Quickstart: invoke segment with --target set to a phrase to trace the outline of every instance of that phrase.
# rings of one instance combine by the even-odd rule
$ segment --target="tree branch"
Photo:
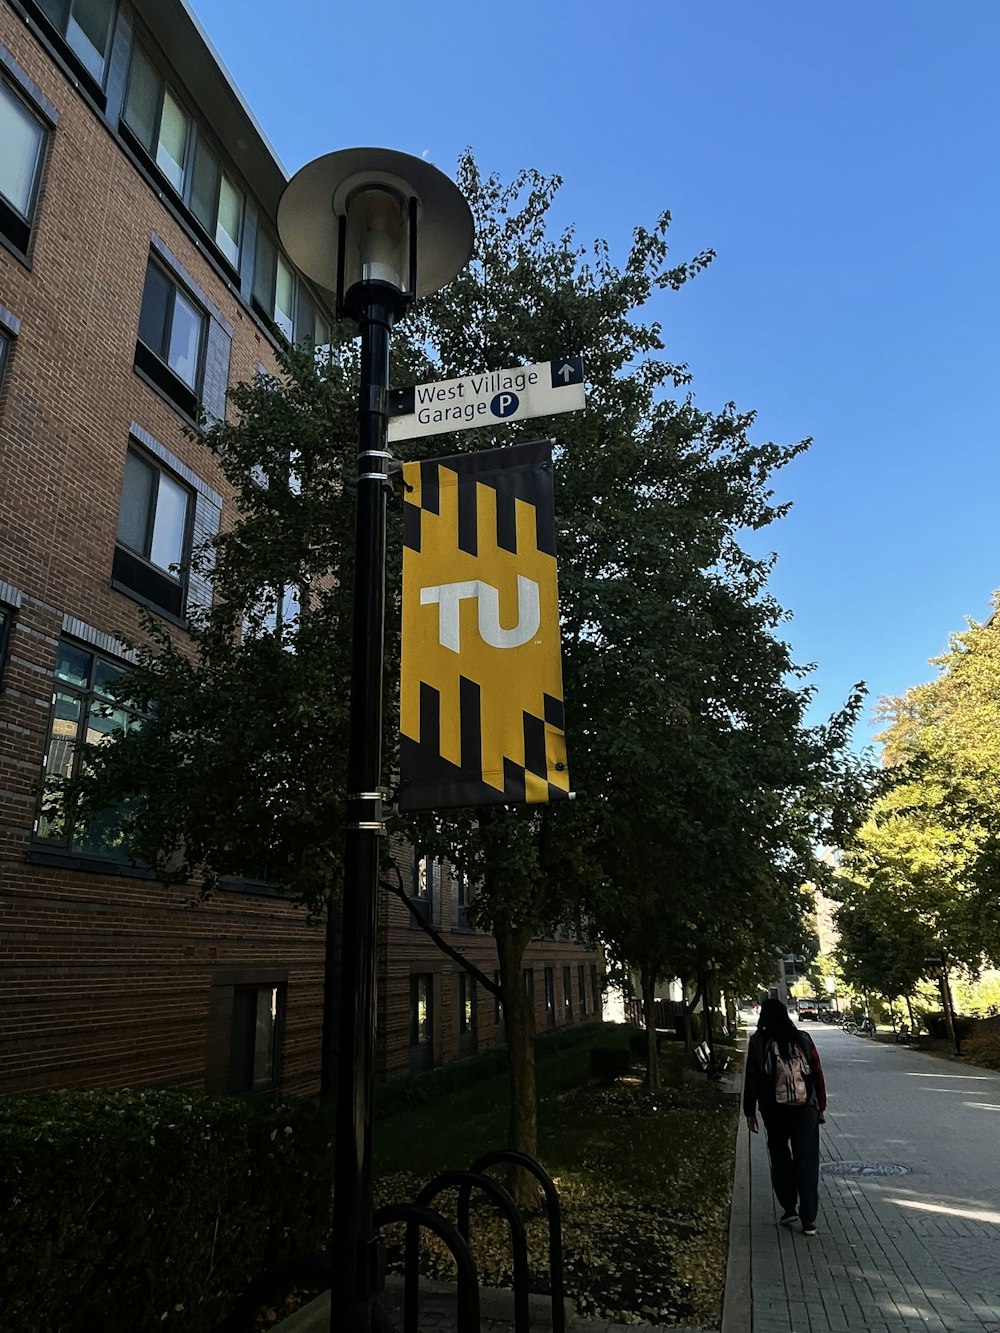
[[[407,894],[402,884],[402,877],[398,867],[394,867],[401,883],[395,885],[384,879],[379,880],[380,887],[400,899],[408,909],[412,917],[443,953],[457,963],[472,976],[490,993],[499,998],[502,993],[500,987],[461,953],[447,942],[443,937],[423,916],[420,910]]]

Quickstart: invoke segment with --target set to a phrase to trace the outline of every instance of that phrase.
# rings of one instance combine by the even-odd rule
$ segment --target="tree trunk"
[[[698,988],[690,1001],[682,999],[684,1020],[685,1048],[687,1054],[691,1054],[694,1048],[692,1015],[700,997],[700,988]]]
[[[942,958],[942,972],[940,980],[940,988],[948,1035],[953,1044],[956,1056],[961,1056],[961,1048],[954,1022],[954,1015],[947,964]]]
[[[655,965],[648,961],[640,965],[640,985],[642,992],[644,1021],[647,1038],[647,1088],[653,1092],[659,1088],[655,1010]]]
[[[701,980],[701,989],[703,1000],[703,1004],[705,1039],[708,1045],[710,1058],[714,1064],[715,1056],[714,1038],[712,1018],[711,989],[708,974],[703,972]]]
[[[522,932],[496,926],[495,935],[503,995],[503,1005],[509,1065],[509,1110],[508,1147],[532,1156],[537,1156],[537,1111],[534,1044],[535,1030],[534,998],[526,995],[521,964],[529,938]],[[519,1206],[532,1207],[537,1201],[537,1187],[532,1177],[521,1169],[511,1171],[508,1187]]]
[[[911,1034],[916,1037],[916,1024],[912,1008],[911,998],[908,992],[904,997],[907,1009]]]

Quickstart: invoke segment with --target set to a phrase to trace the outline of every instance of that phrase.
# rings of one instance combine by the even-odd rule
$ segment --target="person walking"
[[[782,1001],[771,997],[762,1004],[756,1032],[749,1042],[743,1096],[743,1110],[750,1132],[758,1133],[757,1109],[759,1105],[766,1132],[772,1187],[783,1213],[780,1225],[790,1226],[799,1217],[804,1235],[815,1236],[818,1207],[819,1157],[819,1126],[824,1120],[827,1099],[825,1081],[818,1052],[812,1038],[797,1028]]]

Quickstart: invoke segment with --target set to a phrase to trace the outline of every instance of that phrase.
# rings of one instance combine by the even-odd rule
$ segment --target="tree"
[[[457,173],[476,220],[476,250],[469,269],[404,320],[394,335],[394,383],[407,384],[584,352],[589,410],[576,416],[502,428],[507,441],[557,430],[557,510],[570,770],[591,803],[431,812],[400,825],[421,850],[447,857],[477,888],[472,912],[496,937],[511,1070],[511,1144],[530,1152],[536,1148],[532,1010],[524,994],[520,965],[529,940],[561,924],[582,924],[610,875],[600,840],[635,835],[652,748],[643,734],[643,698],[648,690],[677,764],[711,754],[711,734],[725,735],[725,762],[695,764],[698,782],[713,774],[717,788],[684,802],[679,787],[653,793],[680,885],[683,857],[696,847],[701,860],[691,883],[703,889],[724,845],[740,852],[729,872],[734,921],[771,857],[771,883],[793,878],[792,826],[797,846],[814,820],[793,770],[811,744],[765,746],[768,708],[778,737],[794,730],[802,699],[779,682],[788,654],[768,630],[781,615],[762,592],[766,562],[752,562],[734,540],[741,527],[763,527],[782,511],[771,499],[767,478],[803,446],[750,445],[751,416],[729,408],[713,416],[673,392],[687,384],[687,370],[665,358],[661,327],[641,312],[657,291],[678,288],[712,259],[709,251],[677,266],[668,256],[669,213],[636,232],[620,268],[603,242],[585,251],[568,231],[551,237],[547,214],[559,182],[525,171],[509,184],[483,177],[468,154]],[[174,879],[266,872],[318,914],[340,891],[352,567],[355,347],[347,341],[320,364],[306,348],[282,356],[283,376],[237,387],[231,395],[237,416],[204,434],[238,497],[234,524],[197,558],[215,571],[215,606],[194,625],[190,648],[157,626],[120,689],[150,715],[142,728],[119,734],[93,756],[78,819],[114,808],[125,844]],[[756,721],[748,726],[723,684],[745,650],[761,672]],[[496,445],[495,435],[478,430],[408,444],[411,459]],[[386,684],[387,742],[395,735],[398,604],[390,597]],[[740,764],[753,768],[756,802],[741,804]],[[741,820],[762,840],[756,851],[736,836]],[[296,615],[278,614],[292,587],[300,589]],[[398,586],[398,541],[391,541],[390,590]],[[700,701],[697,726],[684,713]],[[684,819],[687,837],[671,831]]]

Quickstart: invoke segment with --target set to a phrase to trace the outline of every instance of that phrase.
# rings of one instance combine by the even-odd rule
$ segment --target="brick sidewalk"
[[[820,1132],[823,1162],[889,1163],[909,1167],[909,1174],[858,1179],[822,1175],[818,1237],[804,1238],[799,1230],[781,1228],[770,1187],[764,1134],[749,1136],[742,1121],[737,1153],[744,1167],[749,1222],[734,1215],[729,1265],[745,1263],[752,1292],[752,1333],[1000,1333],[1000,1075],[817,1026],[815,1033],[831,1092],[827,1123]],[[739,1312],[727,1305],[724,1330],[750,1329],[750,1322],[733,1323]]]

